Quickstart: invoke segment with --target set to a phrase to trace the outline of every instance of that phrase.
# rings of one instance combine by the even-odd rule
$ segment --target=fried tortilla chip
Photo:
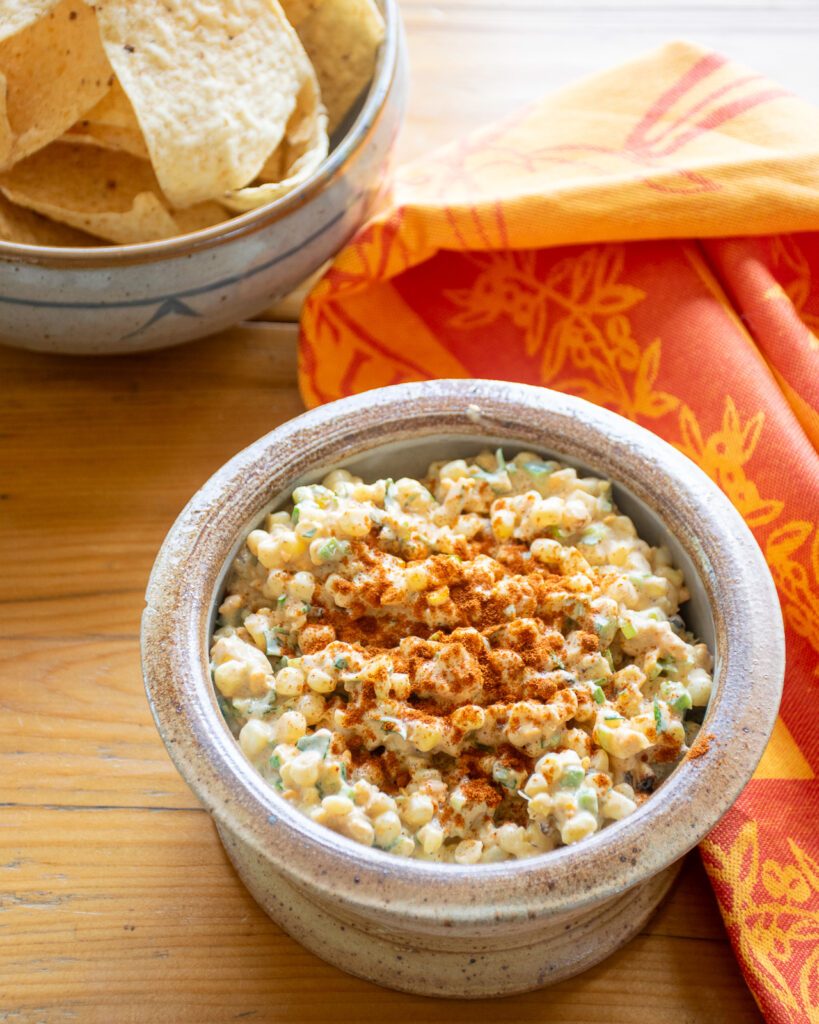
[[[60,222],[112,241],[124,244],[149,241],[179,235],[225,218],[216,203],[208,203],[183,211],[178,218],[162,195],[150,164],[127,154],[94,147],[55,142],[0,175],[0,191],[11,201]]]
[[[281,0],[287,18],[295,28],[308,55],[315,68],[329,121],[329,133],[334,132],[373,77],[378,49],[384,37],[385,24],[373,0]]]
[[[56,3],[34,2],[30,0],[7,0],[3,5],[3,23],[0,29],[0,171],[5,169],[59,137],[109,90],[113,75],[99,37],[95,12],[82,0],[62,0]]]
[[[32,211],[15,205],[0,194],[0,239],[10,242],[31,245],[71,247],[82,246],[86,247],[106,244],[102,240],[62,224],[50,220]]]
[[[2,20],[0,24],[0,41],[17,34],[28,28],[35,22],[55,8],[61,0],[4,0],[2,12]]]
[[[149,156],[143,135],[132,106],[116,79],[109,92],[73,126],[69,130],[62,138],[67,142],[95,145],[128,153],[146,160]]]
[[[218,5],[209,0],[107,0],[96,7],[102,40],[114,70],[137,115],[161,189],[174,206],[185,207],[246,185],[256,178],[269,155],[279,146],[304,81],[304,62],[300,47],[277,4],[266,0],[232,0]]]
[[[244,212],[273,201],[290,191],[311,175],[327,156],[329,145],[327,129],[327,115],[320,98],[317,78],[308,61],[308,74],[299,96],[296,108],[288,121],[285,137],[280,145],[268,159],[259,175],[260,184],[227,193],[220,201],[232,212]]]

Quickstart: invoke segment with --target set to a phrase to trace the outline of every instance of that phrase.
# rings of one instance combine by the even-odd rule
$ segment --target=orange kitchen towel
[[[766,555],[781,597],[787,632],[788,666],[782,713],[759,770],[733,809],[702,845],[703,857],[748,982],[770,1022],[819,1023],[819,523],[819,111],[770,82],[718,55],[675,43],[645,58],[583,82],[398,171],[390,204],[361,229],[309,296],[302,318],[299,383],[309,405],[385,384],[436,377],[483,377],[524,381],[574,393],[639,422],[681,449],[715,479],[742,513]]]

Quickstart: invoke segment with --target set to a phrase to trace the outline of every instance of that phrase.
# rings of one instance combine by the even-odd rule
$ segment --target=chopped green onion
[[[279,756],[273,753],[269,760],[269,764],[272,769],[276,771],[280,770],[281,764],[281,760]]]
[[[496,457],[497,467],[499,472],[503,472],[507,471],[507,464],[503,454],[502,448],[498,448],[496,451]]]
[[[285,594],[283,594],[278,597],[277,602],[278,605],[281,609],[285,603],[287,598]]]
[[[264,630],[264,634],[266,646],[265,648],[267,656],[276,657],[280,657],[282,652],[278,636],[279,630],[275,627]]]
[[[620,629],[624,636],[628,640],[633,638],[637,635],[637,631],[633,624],[628,619],[621,619],[620,624]]]
[[[676,660],[673,657],[667,656],[656,659],[661,673],[671,676],[676,676],[678,673]]]
[[[291,521],[294,525],[299,522],[300,512],[298,504],[295,504],[291,512]]]
[[[686,689],[674,702],[672,706],[677,711],[683,714],[692,708],[692,698]]]
[[[384,508],[394,511],[396,508],[400,509],[400,506],[395,495],[395,486],[394,482],[391,478],[386,481],[385,487],[384,504]]]
[[[656,729],[658,733],[665,731],[665,726],[663,712],[658,700],[655,696],[653,703],[653,712]]]
[[[317,751],[323,759],[325,758],[331,741],[331,732],[323,729],[313,734],[304,736],[299,739],[296,744],[297,748],[302,752],[311,751]]]
[[[598,814],[598,797],[595,790],[583,788],[579,792],[577,800],[580,808],[594,814]]]
[[[593,621],[595,632],[603,644],[607,644],[611,642],[616,632],[617,626],[616,620],[600,615],[595,615]]]
[[[493,767],[492,775],[493,779],[505,788],[515,791],[518,789],[519,783],[517,776],[513,773],[509,767],[497,761]]]
[[[614,671],[614,664],[612,655],[611,650],[608,649],[602,653],[604,657],[608,663],[612,671]]]
[[[547,464],[533,460],[526,463],[523,467],[529,474],[535,476],[550,475],[554,472],[554,468]]]
[[[345,541],[339,541],[335,538],[331,537],[319,548],[318,553],[319,558],[323,561],[327,561],[343,557],[349,552],[349,543]]]
[[[303,531],[303,537],[310,539],[314,537],[317,531],[317,527],[313,527],[308,530]]]
[[[592,693],[593,698],[596,703],[600,705],[605,702],[605,694],[601,686],[599,684],[594,686]]]
[[[385,730],[388,732],[394,732],[401,736],[402,739],[407,740],[407,728],[405,723],[400,719],[390,716],[383,716],[380,720],[384,725],[389,727]]]
[[[584,769],[579,765],[570,765],[564,768],[559,784],[561,788],[576,788],[580,786],[585,777]]]
[[[580,543],[587,545],[595,545],[605,538],[608,532],[608,528],[602,524],[596,523],[585,529],[580,538]]]
[[[335,658],[333,663],[335,668],[340,671],[348,669],[348,661],[344,656],[340,656]]]

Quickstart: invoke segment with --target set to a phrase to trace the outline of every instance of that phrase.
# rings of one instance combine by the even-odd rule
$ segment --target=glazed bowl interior
[[[434,928],[443,914],[477,929],[501,920],[524,927],[525,921],[607,900],[660,872],[694,846],[728,810],[754,771],[777,717],[784,666],[784,639],[776,592],[756,541],[722,492],[689,460],[648,431],[586,401],[539,388],[492,381],[455,380],[398,385],[329,404],[286,423],[229,461],[188,504],[165,541],[149,583],[143,623],[143,662],[149,698],[159,729],[177,766],[218,823],[297,884],[343,909],[353,907],[413,921],[419,929]],[[248,533],[269,510],[284,506],[297,483],[313,481],[342,466],[365,478],[423,475],[430,461],[468,455],[500,445],[508,456],[525,447],[613,481],[615,500],[648,542],[667,544],[692,593],[683,613],[689,627],[707,643],[715,659],[715,685],[705,715],[697,758],[686,757],[655,794],[628,817],[573,845],[533,858],[464,867],[402,858],[360,845],[311,821],[276,794],[248,763],[221,716],[209,670],[209,644],[225,574]],[[495,905],[486,907],[488,885]]]

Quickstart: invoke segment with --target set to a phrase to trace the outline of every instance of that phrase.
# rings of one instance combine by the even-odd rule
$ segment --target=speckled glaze
[[[399,385],[329,404],[283,425],[242,452],[215,474],[182,512],[159,553],[147,590],[142,636],[144,673],[150,702],[161,734],[179,770],[213,816],[225,847],[242,880],[271,917],[308,948],[342,969],[388,986],[427,995],[473,997],[510,994],[564,979],[600,961],[637,932],[673,882],[679,859],[706,834],[733,803],[760,759],[778,712],[784,669],[784,640],[777,596],[762,555],[742,519],[717,487],[684,456],[642,428],[584,401],[540,388],[489,381],[455,380]],[[315,479],[334,466],[349,465],[364,475],[389,467],[390,475],[417,474],[431,458],[467,454],[500,443],[552,455],[615,481],[615,499],[649,541],[666,540],[686,574],[693,600],[683,609],[690,626],[707,640],[715,656],[715,684],[696,758],[689,757],[636,813],[577,844],[532,859],[466,867],[402,859],[359,845],[309,821],[265,784],[245,759],[219,714],[208,666],[208,642],[225,570],[250,528],[286,497],[296,481]]]
[[[384,185],[390,154],[404,115],[407,90],[406,53],[397,0],[381,0],[387,27],[371,89],[350,129],[315,175],[284,198],[205,230],[155,243],[76,249],[23,245],[0,241],[0,343],[42,351],[81,354],[118,354],[160,348],[208,335],[255,314],[297,286],[338,251],[367,217]]]

